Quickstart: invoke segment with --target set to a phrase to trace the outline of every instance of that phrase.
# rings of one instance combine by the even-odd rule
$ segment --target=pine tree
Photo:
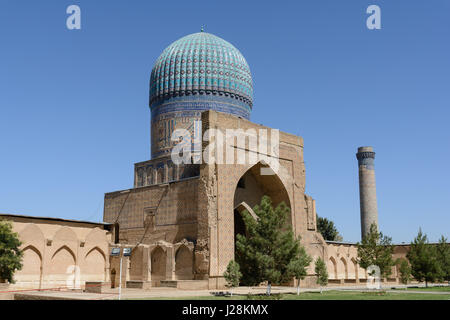
[[[383,278],[388,277],[392,272],[392,268],[395,264],[392,258],[393,251],[392,240],[391,238],[384,235],[380,232],[378,232],[376,225],[372,223],[369,234],[364,235],[361,243],[357,243],[358,264],[363,268],[367,270],[372,265],[378,266],[380,270],[380,277]]]
[[[343,241],[343,238],[339,233],[336,227],[335,226],[334,222],[326,218],[317,216],[316,214],[316,219],[317,231],[323,236],[324,240],[333,241]]]
[[[291,276],[288,271],[288,265],[299,256],[299,239],[295,239],[292,231],[287,222],[290,210],[283,201],[274,210],[270,197],[264,195],[259,206],[257,204],[253,209],[258,218],[256,222],[246,209],[241,213],[245,224],[246,232],[246,236],[238,234],[236,237],[236,260],[239,264],[243,275],[242,282],[245,285],[257,285],[263,282],[267,281],[268,286],[267,293],[270,294],[272,284],[279,284],[288,282]]]
[[[12,231],[12,224],[7,221],[0,221],[0,281],[5,280],[10,283],[14,283],[13,275],[16,270],[21,270],[22,266],[22,259],[23,253],[19,248],[21,244],[19,239],[18,234]]]
[[[450,246],[447,242],[447,239],[442,235],[436,248],[437,255],[437,259],[439,264],[441,273],[439,277],[440,282],[441,281],[450,281]]]
[[[290,262],[288,266],[288,272],[297,279],[297,295],[299,295],[300,291],[300,280],[302,280],[306,277],[307,273],[307,268],[313,259],[307,254],[305,249],[302,245],[299,250],[299,252],[298,257]]]
[[[318,258],[315,263],[315,271],[317,278],[316,283],[320,285],[320,292],[322,295],[322,288],[328,284],[328,274],[326,266],[323,260],[319,257]]]
[[[401,259],[397,259],[396,264],[397,264],[399,268],[400,278],[400,282],[406,285],[411,279],[411,268],[407,260],[403,258],[399,258]]]
[[[242,273],[240,272],[240,268],[238,263],[233,260],[231,260],[228,265],[226,270],[224,273],[224,277],[227,282],[227,286],[231,289],[239,286],[239,282],[241,277],[242,277]],[[232,296],[232,291],[231,294]]]
[[[413,276],[416,280],[420,282],[425,281],[426,287],[428,287],[428,282],[434,282],[439,278],[441,271],[437,255],[436,247],[429,244],[427,236],[419,229],[418,234],[411,244],[410,250],[407,254],[407,257],[411,265],[411,272]]]

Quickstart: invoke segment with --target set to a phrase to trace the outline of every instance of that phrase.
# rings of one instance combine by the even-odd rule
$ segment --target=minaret
[[[370,227],[373,222],[378,226],[378,218],[376,192],[375,175],[374,165],[375,153],[372,147],[359,147],[356,156],[358,160],[359,172],[360,207],[361,221],[361,234],[363,238],[365,234],[370,233]]]

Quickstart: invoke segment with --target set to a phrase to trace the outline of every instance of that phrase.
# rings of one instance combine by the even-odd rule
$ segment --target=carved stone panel
[[[307,216],[307,229],[310,230],[316,230],[316,217],[315,200],[310,197],[305,195]]]

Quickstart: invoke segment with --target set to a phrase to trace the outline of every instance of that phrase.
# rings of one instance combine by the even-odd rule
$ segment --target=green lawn
[[[427,291],[436,292],[450,292],[450,286],[446,286],[444,287],[432,287],[424,288],[426,287],[414,288],[408,288],[407,291],[420,291],[429,292]],[[401,288],[401,289],[399,288],[394,290],[404,291],[407,289]]]
[[[323,293],[317,292],[304,292],[297,296],[296,294],[275,294],[270,297],[262,296],[254,296],[250,297],[244,296],[222,297],[209,296],[166,298],[149,298],[144,300],[224,300],[250,300],[256,299],[293,300],[450,300],[450,294],[435,294],[415,293],[395,292],[370,292],[348,291],[342,291],[332,290],[330,291],[323,291]],[[428,290],[431,291],[441,291],[434,288],[436,290]],[[411,287],[408,291],[412,291]],[[419,290],[418,288],[414,290]]]
[[[320,293],[312,292],[300,294],[299,296],[295,295],[285,295],[283,299],[290,300],[450,300],[450,295],[446,295],[417,293],[389,292],[379,293],[367,292],[345,291],[328,291],[322,293],[322,297]]]

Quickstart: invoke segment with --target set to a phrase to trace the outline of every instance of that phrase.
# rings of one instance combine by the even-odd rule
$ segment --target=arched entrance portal
[[[245,209],[252,215],[254,219],[258,219],[252,209],[255,205],[260,204],[262,198],[265,194],[271,198],[274,208],[283,201],[290,209],[291,207],[288,193],[283,183],[277,174],[267,175],[261,175],[261,168],[268,167],[261,163],[257,163],[243,174],[236,185],[234,197],[234,241],[236,241],[236,234],[245,234],[245,226],[241,214]],[[292,226],[292,218],[289,214],[286,223],[287,226]]]

